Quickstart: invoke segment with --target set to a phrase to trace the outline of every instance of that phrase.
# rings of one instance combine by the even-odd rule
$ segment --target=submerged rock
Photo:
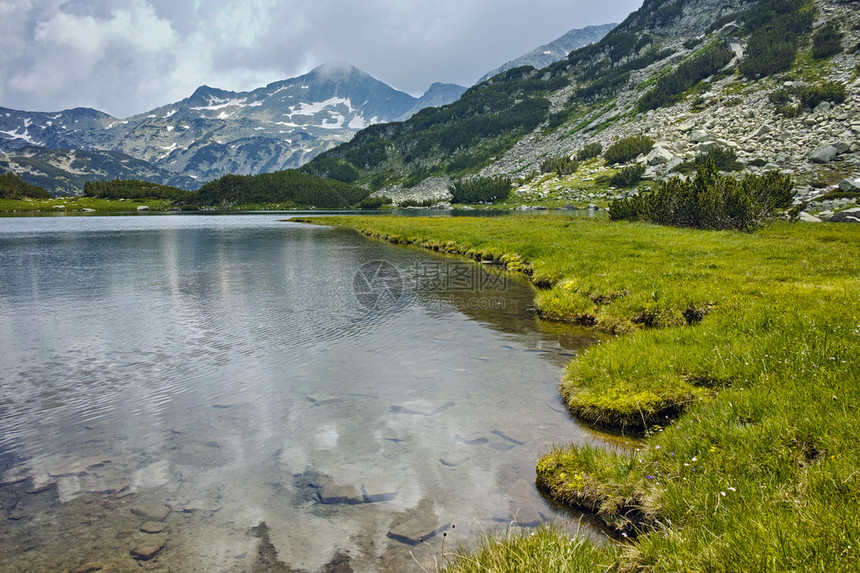
[[[155,504],[151,505],[142,505],[131,508],[131,513],[148,521],[164,521],[170,514],[170,508],[163,504]]]
[[[330,505],[341,504],[355,505],[365,503],[364,497],[354,485],[346,485],[326,484],[319,488],[317,494],[318,498],[321,503]]]
[[[166,540],[161,540],[149,541],[140,543],[134,547],[131,551],[132,556],[139,561],[148,561],[152,559],[165,547]]]
[[[439,401],[417,400],[392,406],[390,411],[397,413],[425,416],[432,416],[440,413],[454,406],[456,403],[449,401],[445,402]]]
[[[408,545],[416,545],[437,535],[450,527],[450,523],[440,525],[431,500],[424,498],[416,507],[398,515],[391,522],[387,536],[392,539]]]

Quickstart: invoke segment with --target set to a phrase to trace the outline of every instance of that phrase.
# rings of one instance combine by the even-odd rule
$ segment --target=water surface
[[[557,517],[534,491],[534,462],[550,445],[597,440],[570,420],[556,391],[563,364],[591,339],[586,335],[543,332],[529,310],[532,300],[528,285],[490,268],[369,241],[350,231],[283,222],[283,215],[168,215],[152,216],[0,218],[0,422],[0,570],[73,570],[95,564],[107,570],[238,571],[266,570],[419,571],[441,556],[442,533],[449,532],[447,549],[481,531],[515,524],[530,525]],[[162,547],[150,561],[137,561],[133,549]]]

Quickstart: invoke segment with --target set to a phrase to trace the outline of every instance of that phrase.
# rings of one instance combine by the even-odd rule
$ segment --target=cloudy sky
[[[248,90],[305,73],[327,61],[349,62],[398,89],[420,96],[434,80],[470,86],[484,73],[575,28],[620,21],[642,4],[640,0],[133,0],[0,0],[0,106],[31,111],[56,111],[79,106],[96,108],[122,118],[185,98],[202,84],[237,91]]]

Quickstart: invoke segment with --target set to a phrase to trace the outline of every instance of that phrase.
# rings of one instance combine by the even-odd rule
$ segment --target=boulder
[[[818,163],[827,163],[835,159],[838,153],[837,148],[831,145],[825,145],[816,149],[809,155],[809,159],[813,162]]]
[[[763,124],[752,134],[756,137],[767,135],[773,132],[773,130],[768,124]]]
[[[840,182],[838,186],[841,191],[849,192],[853,192],[860,191],[860,179],[845,179]]]
[[[831,145],[836,149],[837,156],[848,152],[851,148],[850,144],[843,142],[836,142]]]
[[[143,205],[142,206],[138,206],[136,210],[140,212],[141,211],[148,211],[151,209],[147,206]]]
[[[860,223],[860,207],[845,210],[837,213],[828,218],[828,222],[853,223]]]
[[[813,112],[817,114],[826,114],[830,112],[832,107],[830,103],[831,102],[823,101],[816,106]]]
[[[673,154],[667,150],[661,147],[655,147],[647,156],[647,163],[652,166],[666,164],[673,158]]]
[[[798,220],[802,222],[817,223],[823,222],[821,219],[810,214],[803,210],[798,216]]]
[[[711,138],[707,132],[703,130],[695,130],[690,133],[689,138],[691,142],[698,143],[709,141]]]

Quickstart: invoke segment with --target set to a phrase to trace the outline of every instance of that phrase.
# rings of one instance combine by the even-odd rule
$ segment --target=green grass
[[[593,562],[581,570],[716,571],[854,571],[860,569],[858,524],[860,520],[860,421],[860,225],[776,223],[752,233],[703,231],[559,216],[521,216],[494,218],[345,218],[313,220],[356,228],[369,236],[500,263],[530,276],[536,287],[536,307],[545,318],[586,324],[617,335],[587,349],[569,364],[560,387],[567,405],[582,421],[647,436],[634,455],[592,448],[562,446],[546,454],[537,464],[537,483],[544,493],[559,502],[587,509],[636,541],[588,556]],[[558,551],[550,542],[527,550],[520,540],[504,538],[487,543],[494,553]],[[520,571],[515,565],[456,570]],[[553,566],[535,565],[533,571],[553,571]]]
[[[469,550],[461,550],[455,553],[450,563],[446,563],[440,570],[449,573],[472,573],[503,572],[529,573],[537,571],[551,571],[555,573],[579,573],[585,571],[603,570],[611,564],[614,551],[614,547],[599,548],[580,537],[573,536],[558,528],[550,527],[540,527],[532,531],[513,529],[501,534],[488,535],[477,548]]]
[[[103,199],[80,196],[73,197],[58,197],[51,199],[25,199],[21,200],[13,199],[0,199],[0,212],[35,212],[42,211],[55,212],[70,211],[81,211],[85,209],[92,209],[98,211],[136,211],[137,206],[147,205],[152,210],[164,210],[172,207],[173,202],[168,200],[128,200],[124,201],[109,199]]]

